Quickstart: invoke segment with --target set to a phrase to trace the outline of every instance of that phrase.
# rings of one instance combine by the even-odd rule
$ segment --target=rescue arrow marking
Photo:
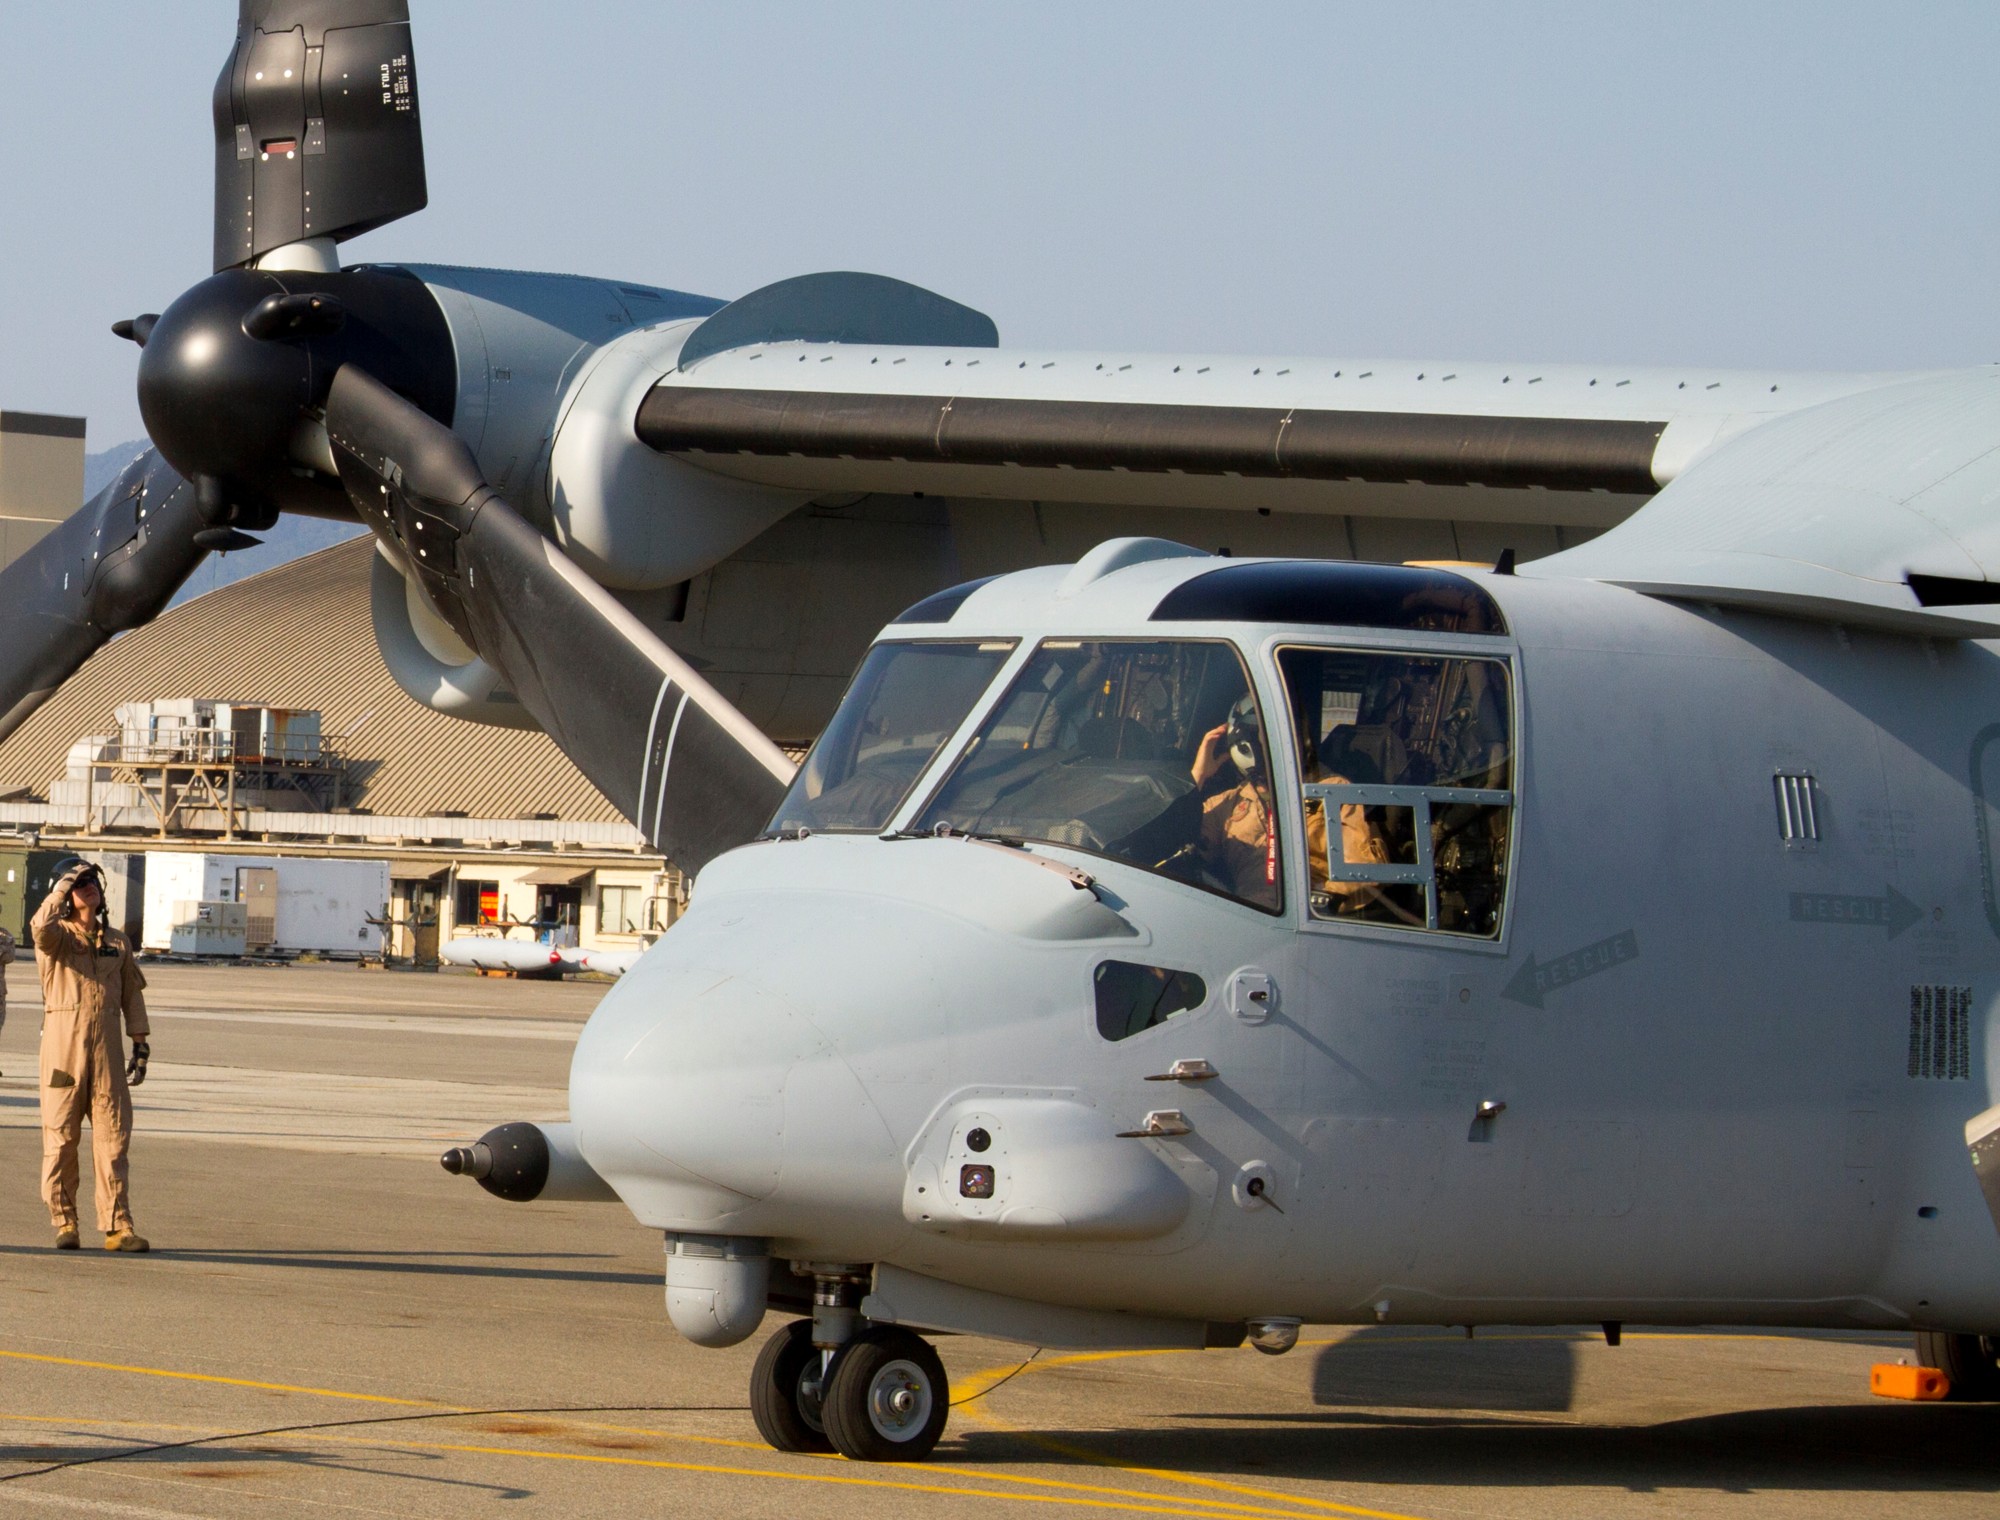
[[[1924,912],[1891,884],[1880,897],[1811,893],[1790,893],[1790,917],[1792,921],[1837,924],[1870,928],[1886,928],[1888,940],[1893,940],[1921,920]]]
[[[1502,991],[1503,997],[1537,1009],[1544,1008],[1546,994],[1635,959],[1639,953],[1636,931],[1628,929],[1540,965],[1533,953]]]

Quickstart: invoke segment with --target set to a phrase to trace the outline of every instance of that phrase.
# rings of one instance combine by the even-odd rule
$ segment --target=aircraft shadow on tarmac
[[[1208,1473],[1471,1487],[1602,1486],[1627,1490],[1985,1492],[2000,1486],[2000,1405],[1838,1404],[1753,1409],[1630,1425],[1546,1418],[1574,1410],[1581,1339],[1546,1333],[1466,1341],[1441,1334],[1369,1328],[1319,1350],[1313,1373],[1314,1410],[1180,1411],[1177,1425],[1143,1430],[965,1432],[954,1460],[1103,1462]]]
[[[1313,1402],[1323,1406],[1511,1412],[1566,1412],[1574,1406],[1577,1340],[1559,1332],[1525,1333],[1464,1340],[1435,1329],[1417,1335],[1398,1328],[1366,1327],[1318,1351],[1313,1374]]]
[[[1160,1468],[1199,1474],[1452,1487],[1605,1487],[1637,1493],[1677,1490],[1752,1493],[1777,1491],[1990,1493],[2000,1481],[2000,1405],[1863,1406],[1841,1405],[1766,1409],[1632,1426],[1340,1413],[1179,1414],[1187,1424],[1142,1431],[967,1432],[960,1450],[939,1452],[956,1463],[1037,1461]],[[1222,1421],[1239,1428],[1200,1427]]]

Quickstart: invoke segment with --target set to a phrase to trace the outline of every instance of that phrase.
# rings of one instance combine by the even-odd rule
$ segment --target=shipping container
[[[25,942],[26,922],[31,910],[27,902],[28,851],[24,848],[0,848],[0,928],[4,928],[18,940]]]
[[[249,937],[253,947],[268,932],[270,951],[281,954],[306,952],[376,956],[381,953],[381,929],[368,920],[384,918],[390,896],[388,862],[151,851],[147,854],[144,885],[145,914],[141,945],[150,952],[171,950],[177,904],[215,902],[245,904],[246,916],[261,920]],[[267,914],[271,928],[262,927]]]

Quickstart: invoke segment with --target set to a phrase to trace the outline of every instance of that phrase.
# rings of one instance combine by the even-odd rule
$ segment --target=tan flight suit
[[[91,1120],[96,1212],[99,1225],[107,1234],[133,1229],[128,1196],[128,1152],[132,1112],[119,1019],[134,1040],[150,1037],[142,990],[145,981],[122,934],[107,927],[94,945],[75,918],[62,916],[69,892],[65,881],[44,902],[31,922],[45,1000],[40,1056],[41,1106],[44,1147],[43,1195],[57,1231],[77,1228],[78,1147],[85,1114]]]

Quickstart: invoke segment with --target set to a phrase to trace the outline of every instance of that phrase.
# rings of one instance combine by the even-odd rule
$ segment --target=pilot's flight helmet
[[[1247,693],[1233,705],[1228,715],[1226,740],[1230,758],[1240,773],[1247,777],[1260,767],[1262,760],[1262,736],[1254,698]]]
[[[52,880],[58,880],[73,871],[77,873],[78,883],[88,877],[95,877],[102,882],[102,872],[99,866],[78,855],[71,855],[65,857],[56,863],[52,875]]]
[[[103,872],[97,864],[76,855],[71,855],[57,862],[50,880],[58,882],[72,871],[76,872],[76,878],[72,885],[72,891],[86,881],[95,880],[101,895],[104,889]]]

